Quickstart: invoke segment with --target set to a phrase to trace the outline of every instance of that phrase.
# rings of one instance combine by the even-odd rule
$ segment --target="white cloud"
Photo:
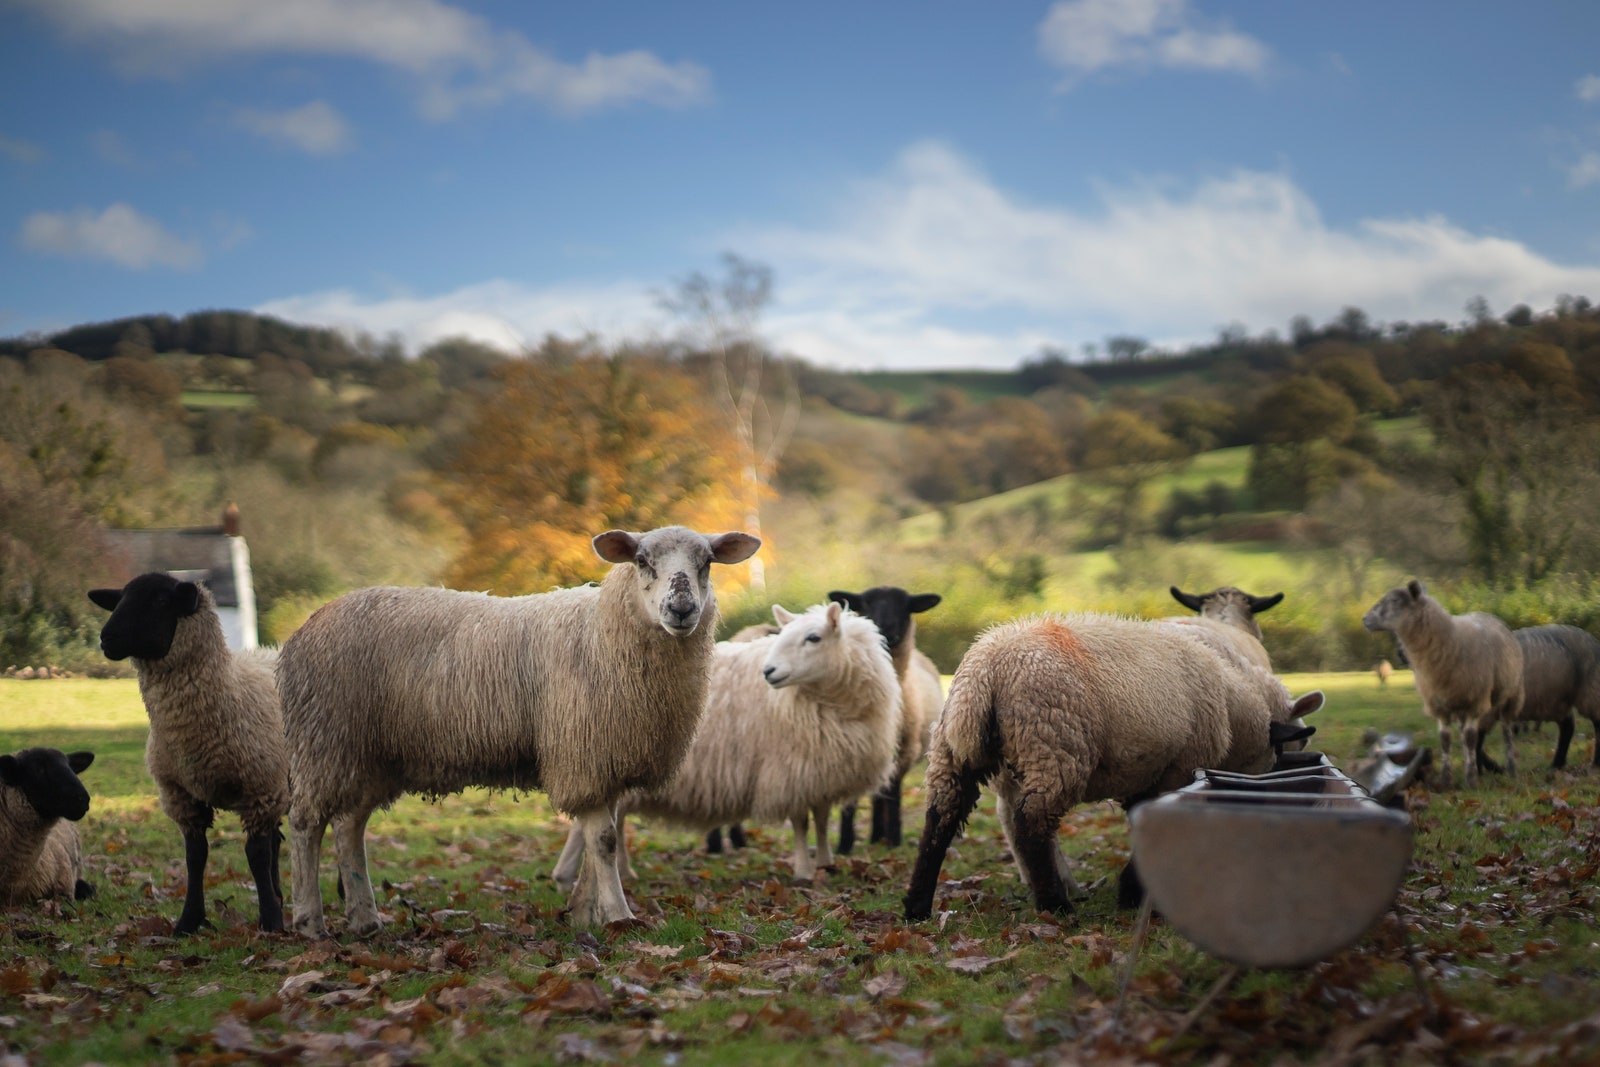
[[[237,109],[233,116],[234,124],[242,129],[280,144],[314,155],[336,154],[348,147],[350,139],[349,126],[339,112],[324,101],[316,100],[297,108],[281,111],[268,111],[246,108]]]
[[[198,245],[176,237],[155,221],[143,215],[124,202],[111,205],[97,215],[85,208],[63,213],[37,212],[24,218],[20,239],[22,245],[32,250],[65,257],[99,260],[136,270],[157,266],[184,268],[198,265],[204,257]]]
[[[1261,41],[1200,17],[1188,7],[1188,0],[1056,0],[1038,28],[1039,49],[1048,61],[1074,75],[1086,75],[1111,67],[1159,67],[1254,74],[1264,70],[1271,52]]]
[[[145,75],[174,74],[188,67],[242,55],[327,56],[358,59],[400,70],[420,80],[425,110],[435,117],[445,117],[464,104],[487,104],[521,96],[570,115],[635,102],[675,107],[703,102],[710,96],[710,77],[703,67],[687,62],[671,64],[643,50],[608,56],[593,54],[577,65],[554,58],[514,30],[500,29],[478,16],[438,0],[128,0],[19,0],[75,39],[108,49],[125,70]]]
[[[42,148],[34,143],[0,135],[0,155],[19,163],[30,164],[40,161],[44,155]]]
[[[1579,79],[1575,85],[1575,94],[1580,101],[1588,103],[1600,102],[1600,75],[1588,75]]]
[[[1570,188],[1582,188],[1593,184],[1600,183],[1600,152],[1588,151],[1568,170],[1568,179]]]

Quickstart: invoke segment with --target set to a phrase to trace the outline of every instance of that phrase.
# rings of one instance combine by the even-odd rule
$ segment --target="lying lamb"
[[[261,930],[282,930],[282,907],[279,875],[280,823],[289,806],[288,763],[281,710],[273,678],[274,652],[263,650],[230,652],[212,594],[204,586],[154,571],[135,578],[122,589],[95,589],[87,594],[94,603],[112,613],[101,632],[101,649],[110,660],[133,659],[150,724],[145,764],[159,790],[163,810],[184,833],[187,874],[186,900],[175,928],[178,933],[193,933],[205,920],[205,872],[209,851],[208,836],[216,808],[238,812],[247,835],[245,853],[256,887]]]
[[[1063,814],[1083,802],[1113,798],[1128,807],[1188,783],[1199,767],[1258,773],[1273,765],[1273,744],[1289,731],[1288,722],[1322,706],[1320,691],[1293,700],[1276,678],[1203,637],[1202,628],[1095,615],[1045,615],[992,627],[969,649],[959,665],[930,747],[925,828],[905,901],[907,919],[925,919],[931,912],[938,874],[949,844],[975,806],[982,783],[994,778],[1003,829],[1040,911],[1070,912],[1065,864],[1056,834]]]
[[[285,644],[279,668],[295,793],[292,810],[294,929],[310,937],[326,936],[318,875],[321,841],[331,820],[350,932],[363,937],[380,928],[363,838],[371,813],[410,791],[436,797],[473,786],[545,791],[556,808],[575,817],[589,852],[568,904],[575,923],[594,926],[633,918],[618,876],[616,803],[628,790],[656,788],[672,776],[687,749],[704,710],[717,615],[710,565],[740,563],[759,549],[760,539],[738,532],[709,536],[676,525],[641,534],[612,530],[592,539],[596,554],[613,565],[601,584],[507,598],[435,588],[371,588],[348,594],[319,609]]]
[[[1413,580],[1386,593],[1362,618],[1367,631],[1389,631],[1399,639],[1413,670],[1424,712],[1437,721],[1440,752],[1439,785],[1447,789],[1451,781],[1451,725],[1461,723],[1465,784],[1470,788],[1477,784],[1479,734],[1497,721],[1503,724],[1507,754],[1507,771],[1514,774],[1515,758],[1511,727],[1523,707],[1523,650],[1500,619],[1480,612],[1454,616],[1425,592],[1421,582]]]
[[[90,807],[90,796],[78,777],[94,760],[92,752],[82,751],[66,754],[54,748],[32,748],[0,757],[0,905],[26,904],[50,897],[84,900],[93,894],[93,887],[84,880],[80,839],[75,822],[82,819]]]
[[[937,593],[910,594],[900,587],[877,586],[860,593],[833,590],[827,596],[875,622],[889,650],[902,691],[902,715],[894,775],[872,798],[872,818],[869,843],[883,842],[897,848],[902,842],[901,802],[904,776],[924,757],[932,727],[942,713],[943,697],[940,672],[934,662],[916,648],[914,615],[932,609],[942,601]],[[839,853],[848,855],[855,845],[855,801],[841,807]]]
[[[899,729],[900,691],[892,663],[875,625],[832,602],[796,616],[775,605],[773,612],[783,627],[778,634],[744,642],[722,642],[715,649],[706,717],[675,778],[666,784],[626,796],[619,808],[697,830],[747,819],[766,822],[790,820],[794,834],[793,864],[795,881],[809,884],[818,868],[833,865],[828,839],[828,813],[832,805],[879,787],[892,769]],[[558,884],[569,884],[585,845],[574,827],[555,873]],[[816,857],[807,848],[808,819],[816,828]]]

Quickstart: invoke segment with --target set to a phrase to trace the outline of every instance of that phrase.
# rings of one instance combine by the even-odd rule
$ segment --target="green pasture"
[[[1115,877],[1127,855],[1124,814],[1110,804],[1087,805],[1064,820],[1062,841],[1089,896],[1061,921],[1035,913],[1008,859],[988,795],[947,860],[935,920],[909,927],[898,914],[914,848],[864,847],[809,888],[789,884],[787,829],[756,826],[749,850],[707,857],[696,834],[633,826],[635,929],[571,930],[550,877],[565,830],[543,797],[468,792],[433,804],[409,797],[373,819],[369,849],[387,927],[367,943],[259,934],[237,820],[219,813],[208,884],[213,928],[180,940],[170,933],[183,896],[182,841],[160,811],[141,761],[146,722],[133,680],[0,681],[0,752],[37,744],[97,752],[84,778],[96,800],[82,827],[93,900],[0,911],[0,1063],[79,1064],[634,1062],[653,1064],[992,1063],[1578,1062],[1600,1056],[1596,951],[1596,784],[1586,727],[1573,747],[1578,772],[1546,772],[1553,730],[1522,738],[1518,779],[1487,778],[1477,791],[1413,792],[1417,850],[1398,912],[1355,947],[1303,972],[1249,972],[1179,1038],[1172,1037],[1225,969],[1158,920],[1135,963],[1121,1020],[1112,1019],[1132,940],[1133,915],[1115,907]],[[1291,691],[1324,690],[1315,745],[1340,762],[1359,754],[1362,729],[1411,730],[1434,743],[1405,671],[1381,686],[1373,674],[1288,675]],[[921,771],[908,784],[905,825],[913,844],[921,828]],[[326,844],[322,890],[336,936],[341,927]],[[1408,941],[1429,989],[1431,1011],[1417,1001]]]

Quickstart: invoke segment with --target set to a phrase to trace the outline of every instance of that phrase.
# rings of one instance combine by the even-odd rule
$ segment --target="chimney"
[[[223,511],[223,529],[226,536],[240,536],[240,529],[239,510],[235,502],[229,501]]]

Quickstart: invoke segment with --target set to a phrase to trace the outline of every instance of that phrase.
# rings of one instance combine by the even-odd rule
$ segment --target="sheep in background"
[[[1386,593],[1362,618],[1367,631],[1389,631],[1398,638],[1411,664],[1425,713],[1437,721],[1440,752],[1440,786],[1447,789],[1451,780],[1451,725],[1461,723],[1465,783],[1469,788],[1477,785],[1479,734],[1497,720],[1503,724],[1507,753],[1507,773],[1515,773],[1515,756],[1511,728],[1523,705],[1523,650],[1500,619],[1480,612],[1454,616],[1425,592],[1421,582],[1413,580]]]
[[[1272,767],[1274,743],[1291,730],[1287,723],[1322,706],[1320,691],[1294,700],[1270,672],[1245,664],[1195,627],[1094,615],[1044,615],[1002,624],[989,630],[969,649],[958,668],[930,746],[925,827],[905,901],[905,916],[913,921],[930,915],[939,871],[950,842],[976,804],[981,784],[994,778],[1006,838],[1040,911],[1070,912],[1066,871],[1057,836],[1061,816],[1083,802],[1113,798],[1128,807],[1188,783],[1199,767],[1258,773]]]
[[[828,812],[833,804],[875,789],[885,780],[894,762],[900,715],[900,687],[880,634],[872,622],[830,602],[796,616],[774,605],[781,632],[752,641],[719,643],[712,665],[706,718],[672,781],[625,796],[618,809],[697,829],[749,819],[765,822],[790,820],[794,833],[794,880],[812,882],[817,868],[833,865],[828,839]],[[558,884],[569,884],[585,843],[574,830],[554,874]],[[807,847],[808,820],[816,827],[816,856]]]
[[[1375,669],[1375,673],[1380,686],[1386,686],[1393,673],[1393,666],[1386,658],[1378,662]]]
[[[878,627],[889,650],[902,691],[902,716],[894,774],[872,797],[872,818],[869,843],[883,842],[897,848],[902,842],[901,802],[904,776],[925,755],[932,726],[942,712],[943,696],[940,672],[934,662],[915,647],[915,616],[940,604],[941,596],[931,593],[913,595],[895,586],[877,586],[860,593],[833,590],[827,597],[872,620]],[[855,800],[841,806],[839,853],[849,854],[855,845]]]
[[[1194,622],[1205,620],[1225,626],[1243,654],[1254,664],[1266,670],[1271,670],[1270,658],[1264,648],[1263,635],[1255,616],[1277,605],[1284,597],[1282,591],[1270,597],[1257,597],[1230,586],[1220,587],[1208,593],[1198,595],[1186,593],[1171,585],[1168,592],[1182,605],[1198,613],[1198,618],[1181,617],[1165,621]]]
[[[293,778],[293,926],[305,936],[326,936],[318,875],[321,840],[331,820],[350,932],[364,937],[380,927],[363,840],[371,813],[409,792],[438,797],[471,786],[542,791],[580,826],[589,855],[568,902],[574,923],[591,926],[632,919],[617,869],[616,803],[628,790],[657,788],[673,775],[703,715],[717,616],[710,565],[742,563],[760,547],[760,539],[737,531],[710,536],[674,525],[641,534],[612,530],[592,539],[596,554],[613,565],[602,583],[526,596],[500,597],[435,588],[371,588],[344,595],[320,609],[285,643],[279,669]]]
[[[111,614],[99,637],[103,653],[114,661],[132,658],[150,724],[145,763],[159,790],[162,809],[184,834],[187,875],[186,901],[174,930],[192,934],[205,920],[205,875],[215,808],[237,812],[247,835],[245,854],[256,887],[260,928],[269,932],[283,929],[279,871],[280,823],[289,806],[288,764],[281,711],[272,671],[277,654],[269,650],[229,651],[212,593],[203,586],[158,571],[135,577],[122,589],[95,589],[87,596]]]
[[[1600,739],[1600,640],[1578,627],[1563,625],[1544,625],[1515,630],[1512,635],[1523,653],[1523,705],[1513,724],[1556,722],[1558,738],[1551,769],[1564,768],[1575,727],[1575,713],[1590,720],[1593,734]],[[1497,772],[1502,768],[1483,753],[1488,724],[1480,724],[1476,755],[1481,769]],[[1594,765],[1600,766],[1600,741],[1596,742]],[[1508,766],[1515,766],[1508,757]]]
[[[85,900],[94,890],[84,879],[81,846],[76,822],[84,817],[90,806],[90,796],[78,777],[95,760],[92,752],[82,751],[66,754],[54,748],[32,748],[0,757],[0,905],[20,905],[51,897]]]

